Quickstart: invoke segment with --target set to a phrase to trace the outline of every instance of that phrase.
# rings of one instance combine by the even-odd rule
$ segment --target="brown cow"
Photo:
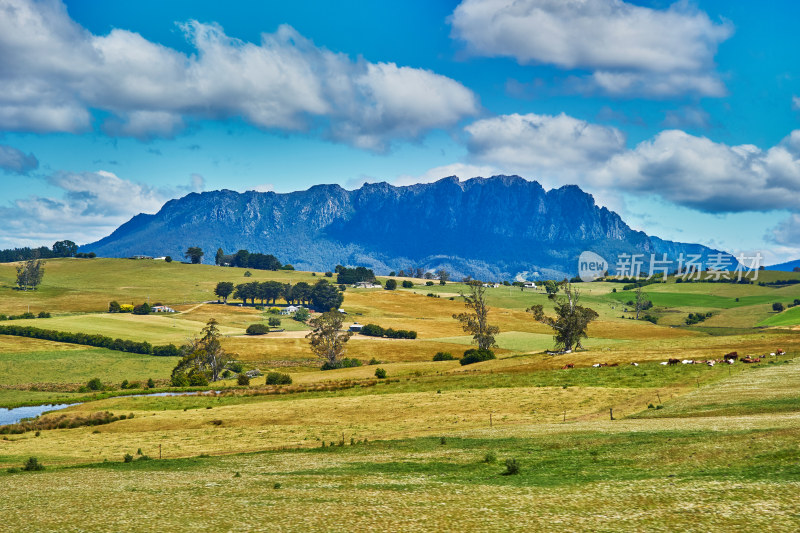
[[[758,363],[760,362],[760,358],[757,357],[753,358],[749,357],[745,357],[741,359],[741,362],[746,363]]]
[[[570,363],[571,364],[565,364],[562,368],[562,370],[566,369],[570,369],[574,368],[574,364]]]
[[[680,363],[680,360],[675,358],[671,358],[669,359],[668,360],[668,365],[676,365]]]
[[[738,359],[738,352],[734,351],[725,355],[724,358],[726,360],[734,360],[734,361]]]

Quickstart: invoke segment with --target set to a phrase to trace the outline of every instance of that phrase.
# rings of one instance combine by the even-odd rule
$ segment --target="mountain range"
[[[331,270],[336,264],[368,266],[380,274],[411,267],[432,270],[444,268],[456,276],[468,275],[485,280],[558,278],[577,274],[577,258],[584,249],[594,251],[607,260],[613,273],[618,254],[643,254],[647,262],[652,254],[675,261],[680,254],[699,254],[705,259],[720,252],[701,245],[668,241],[631,229],[617,213],[596,205],[593,197],[573,184],[546,191],[539,183],[516,176],[498,176],[461,181],[454,176],[434,182],[407,186],[374,183],[349,191],[337,185],[316,185],[307,190],[288,193],[222,190],[191,194],[168,202],[155,214],[138,214],[102,240],[81,247],[81,251],[114,258],[140,255],[181,257],[189,246],[200,246],[205,252],[205,262],[212,262],[218,248],[229,254],[241,249],[271,254],[301,270]]]

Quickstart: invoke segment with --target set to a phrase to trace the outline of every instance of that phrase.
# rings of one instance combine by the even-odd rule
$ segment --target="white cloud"
[[[471,155],[478,160],[501,166],[506,169],[560,175],[586,171],[607,160],[614,154],[625,149],[625,135],[616,128],[594,124],[562,114],[555,116],[531,114],[521,115],[517,114],[505,115],[479,120],[467,126],[465,130],[469,136],[467,145]]]
[[[726,22],[716,24],[709,19],[708,15],[685,2],[679,2],[664,10],[632,5],[618,0],[465,0],[451,14],[452,36],[465,42],[471,54],[492,57],[513,57],[521,64],[553,64],[566,69],[585,69],[593,72],[586,82],[613,95],[636,94],[659,97],[688,93],[710,96],[722,96],[726,91],[714,71],[714,57],[718,45],[732,34],[732,25]]]
[[[220,26],[191,21],[179,26],[197,52],[189,55],[147,40],[137,33],[115,28],[106,36],[95,36],[71,20],[59,1],[0,0],[0,55],[5,63],[0,71],[0,129],[34,131],[83,131],[90,127],[90,107],[112,114],[103,127],[107,133],[148,139],[154,136],[175,136],[189,119],[223,119],[240,117],[258,128],[303,131],[319,126],[326,127],[328,137],[372,150],[384,150],[396,139],[415,139],[432,129],[449,127],[478,111],[476,95],[458,82],[426,70],[358,60],[318,47],[286,24],[273,34],[262,33],[260,44],[245,42],[226,35]]]
[[[800,110],[800,97],[796,96],[792,96],[792,108],[796,110]]]
[[[455,176],[462,181],[475,177],[490,177],[496,175],[503,174],[498,168],[490,165],[475,165],[463,163],[454,163],[433,168],[420,175],[415,176],[404,174],[397,177],[394,181],[394,185],[400,186],[421,183],[430,183],[446,177]]]
[[[7,145],[0,145],[0,170],[18,174],[25,174],[37,168],[39,164],[37,158],[32,154],[25,155],[22,151]]]
[[[590,123],[562,114],[557,116],[512,114],[480,120],[465,127],[470,158],[494,169],[493,173],[514,173],[536,179],[545,185],[554,186],[566,183],[576,183],[602,198],[606,204],[614,204],[613,196],[621,192],[658,196],[672,203],[710,213],[727,213],[783,209],[800,211],[800,130],[795,130],[774,147],[764,150],[752,145],[731,146],[677,130],[666,130],[630,149],[626,148],[623,134],[615,128]]]
[[[0,238],[0,246],[42,245],[41,243],[67,238],[80,243],[87,243],[108,235],[120,225],[139,213],[156,213],[167,199],[183,195],[187,189],[196,188],[199,182],[193,177],[191,185],[172,189],[155,188],[144,184],[123,179],[112,173],[102,171],[77,173],[59,172],[46,178],[49,184],[60,189],[62,195],[46,197],[34,195],[13,201],[10,205],[0,207],[0,223],[5,230]]]
[[[273,192],[275,188],[274,184],[268,183],[264,184],[261,184],[257,185],[251,189],[247,190],[252,190],[258,192]]]
[[[634,193],[656,194],[671,202],[707,212],[717,213],[782,209],[796,210],[800,204],[800,130],[795,130],[779,144],[764,151],[752,145],[731,146],[688,134],[678,130],[665,130],[651,140],[644,141],[633,149],[613,156],[601,169],[589,176],[590,183],[596,186],[622,189]]]
[[[800,247],[800,214],[793,214],[781,222],[769,231],[765,238],[768,241],[778,244],[797,248]]]
[[[665,118],[661,125],[671,128],[697,128],[704,129],[709,127],[710,123],[710,115],[704,110],[698,107],[691,107],[687,106],[676,110],[668,110],[665,114]]]

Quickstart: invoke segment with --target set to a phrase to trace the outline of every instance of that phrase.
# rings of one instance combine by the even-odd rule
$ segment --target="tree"
[[[292,297],[293,301],[305,304],[309,302],[311,296],[312,288],[307,282],[299,282],[292,287]]]
[[[559,292],[560,284],[558,284],[552,280],[547,280],[544,282],[544,286],[549,298],[554,299],[556,294]]]
[[[223,370],[231,362],[228,354],[222,349],[220,341],[221,334],[218,329],[216,320],[212,317],[203,329],[201,338],[192,340],[183,347],[184,355],[172,373],[173,379],[178,375],[188,375],[191,382],[192,376],[197,375],[209,378],[213,381],[218,381]]]
[[[641,284],[636,289],[635,296],[636,294],[635,307],[635,319],[639,321],[640,313],[645,307],[646,297],[643,291]]]
[[[344,297],[337,287],[329,283],[325,280],[321,280],[316,283],[312,289],[310,297],[311,305],[316,309],[320,311],[327,311],[333,309],[338,310],[343,301]]]
[[[555,304],[556,319],[544,315],[543,305],[536,305],[526,310],[533,314],[535,320],[551,327],[555,332],[554,339],[558,348],[565,350],[571,350],[575,348],[581,348],[581,339],[587,337],[587,329],[590,322],[599,317],[594,310],[578,305],[580,293],[577,289],[573,289],[571,284],[566,281],[560,284],[563,288],[564,296],[558,299]]]
[[[345,346],[353,333],[349,331],[341,331],[343,320],[342,314],[335,310],[331,310],[311,320],[310,324],[313,330],[305,336],[310,342],[311,351],[323,362],[323,368],[338,368],[345,351]]]
[[[35,290],[43,279],[45,262],[38,259],[30,259],[17,266],[17,284],[20,290]]]
[[[396,290],[397,286],[397,281],[394,279],[388,279],[385,284],[384,288],[386,289],[384,290]]]
[[[218,248],[218,249],[215,256],[215,264],[217,265],[221,265],[223,264],[224,252],[222,248]]]
[[[784,310],[784,306],[783,304],[779,302],[776,302],[772,304],[772,307],[773,311],[781,312]]]
[[[72,257],[76,254],[78,246],[72,241],[68,240],[57,241],[57,242],[53,244],[52,249],[53,253],[55,257]]]
[[[465,307],[470,311],[458,314],[453,314],[453,318],[461,322],[464,331],[473,335],[473,342],[476,343],[481,350],[487,350],[492,347],[496,346],[494,335],[499,334],[499,327],[488,324],[488,316],[489,310],[485,300],[485,287],[478,281],[469,282],[470,295],[461,295],[465,301]]]
[[[201,263],[204,254],[203,250],[199,247],[189,247],[183,256],[190,259],[192,264],[197,264]]]
[[[214,293],[225,302],[227,302],[227,298],[233,293],[234,289],[234,284],[231,282],[219,282],[216,287]]]

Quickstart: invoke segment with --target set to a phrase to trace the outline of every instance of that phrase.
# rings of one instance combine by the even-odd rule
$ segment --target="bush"
[[[434,284],[434,282],[432,281],[427,281],[426,284],[426,286],[433,286]]]
[[[321,370],[330,370],[343,368],[347,368],[358,367],[362,366],[362,362],[360,360],[353,358],[344,358],[336,363],[332,364],[327,361],[322,365]]]
[[[268,322],[269,326],[276,327],[280,326],[281,322],[280,318],[274,317],[269,317]]]
[[[384,329],[378,325],[372,324],[367,324],[362,328],[360,333],[363,335],[377,337],[384,337]]]
[[[381,363],[381,361],[373,357],[369,360],[368,365],[376,365]]]
[[[266,325],[259,323],[253,324],[247,327],[246,332],[248,335],[263,335],[268,333],[270,329]]]
[[[207,386],[209,383],[207,378],[204,374],[200,373],[194,373],[189,378],[189,386]]]
[[[176,387],[189,387],[189,380],[186,375],[182,374],[176,374],[171,377],[171,383],[170,381],[171,386]]]
[[[104,388],[102,383],[100,379],[98,378],[94,378],[90,380],[89,380],[87,384],[87,388],[90,390],[95,391],[100,391]]]
[[[375,377],[379,379],[385,379],[387,375],[387,374],[386,370],[380,367],[377,367],[375,371]]]
[[[109,303],[109,312],[112,313],[117,313],[121,312],[121,308],[120,304],[116,301],[113,301]]]
[[[171,263],[173,260],[171,256],[166,256],[165,258],[165,262],[167,263]]]
[[[333,273],[330,271],[326,271],[324,274],[325,277],[329,277],[329,278],[333,276]]]
[[[242,363],[238,361],[233,361],[228,364],[228,368],[234,372],[238,373],[242,373],[244,371],[244,367]]]
[[[414,285],[412,281],[408,280],[404,280],[402,283],[402,287],[405,288],[413,288]]]
[[[483,350],[481,349],[470,349],[465,351],[462,359],[460,359],[460,363],[462,366],[488,360],[495,359],[495,354],[491,350],[487,349]]]
[[[126,379],[122,381],[120,388],[123,389],[123,390],[128,388],[129,384],[128,380]]]
[[[453,360],[456,358],[449,352],[444,352],[440,351],[435,354],[433,358],[433,361],[444,361]]]
[[[36,457],[30,457],[23,466],[22,470],[27,471],[41,471],[45,469],[44,465],[41,464]]]
[[[155,383],[153,379],[151,378],[149,378],[147,382],[147,388],[151,389],[154,388],[155,388]]]
[[[125,463],[129,463],[133,462],[133,458],[134,459],[132,455],[128,453],[126,453],[123,458],[124,462]]]
[[[506,463],[506,471],[501,475],[518,475],[520,472],[520,467],[516,460],[517,459],[507,459],[505,465]]]
[[[784,310],[784,306],[783,304],[779,302],[776,302],[772,304],[772,307],[773,311],[780,312],[781,312]]]
[[[249,375],[248,377],[246,373],[239,373],[237,377],[237,384],[240,386],[249,386],[250,384],[250,380]]]
[[[395,290],[397,287],[397,281],[393,279],[388,279],[385,284],[384,289],[387,290]]]
[[[266,377],[266,385],[287,385],[292,383],[292,379],[290,375],[282,373],[276,372],[269,372]]]
[[[142,303],[142,304],[134,306],[132,312],[133,314],[138,315],[146,315],[150,314],[151,310],[151,309],[150,305],[146,303]]]
[[[491,451],[490,451],[485,454],[483,461],[484,463],[491,464],[495,463],[497,459],[495,453]]]
[[[299,308],[295,313],[293,319],[300,322],[305,322],[310,317],[310,313],[308,309],[304,308]]]
[[[244,272],[244,277],[252,277],[252,273],[248,270]]]
[[[51,318],[51,314],[50,313],[45,311],[42,311],[38,313],[37,318]]]

